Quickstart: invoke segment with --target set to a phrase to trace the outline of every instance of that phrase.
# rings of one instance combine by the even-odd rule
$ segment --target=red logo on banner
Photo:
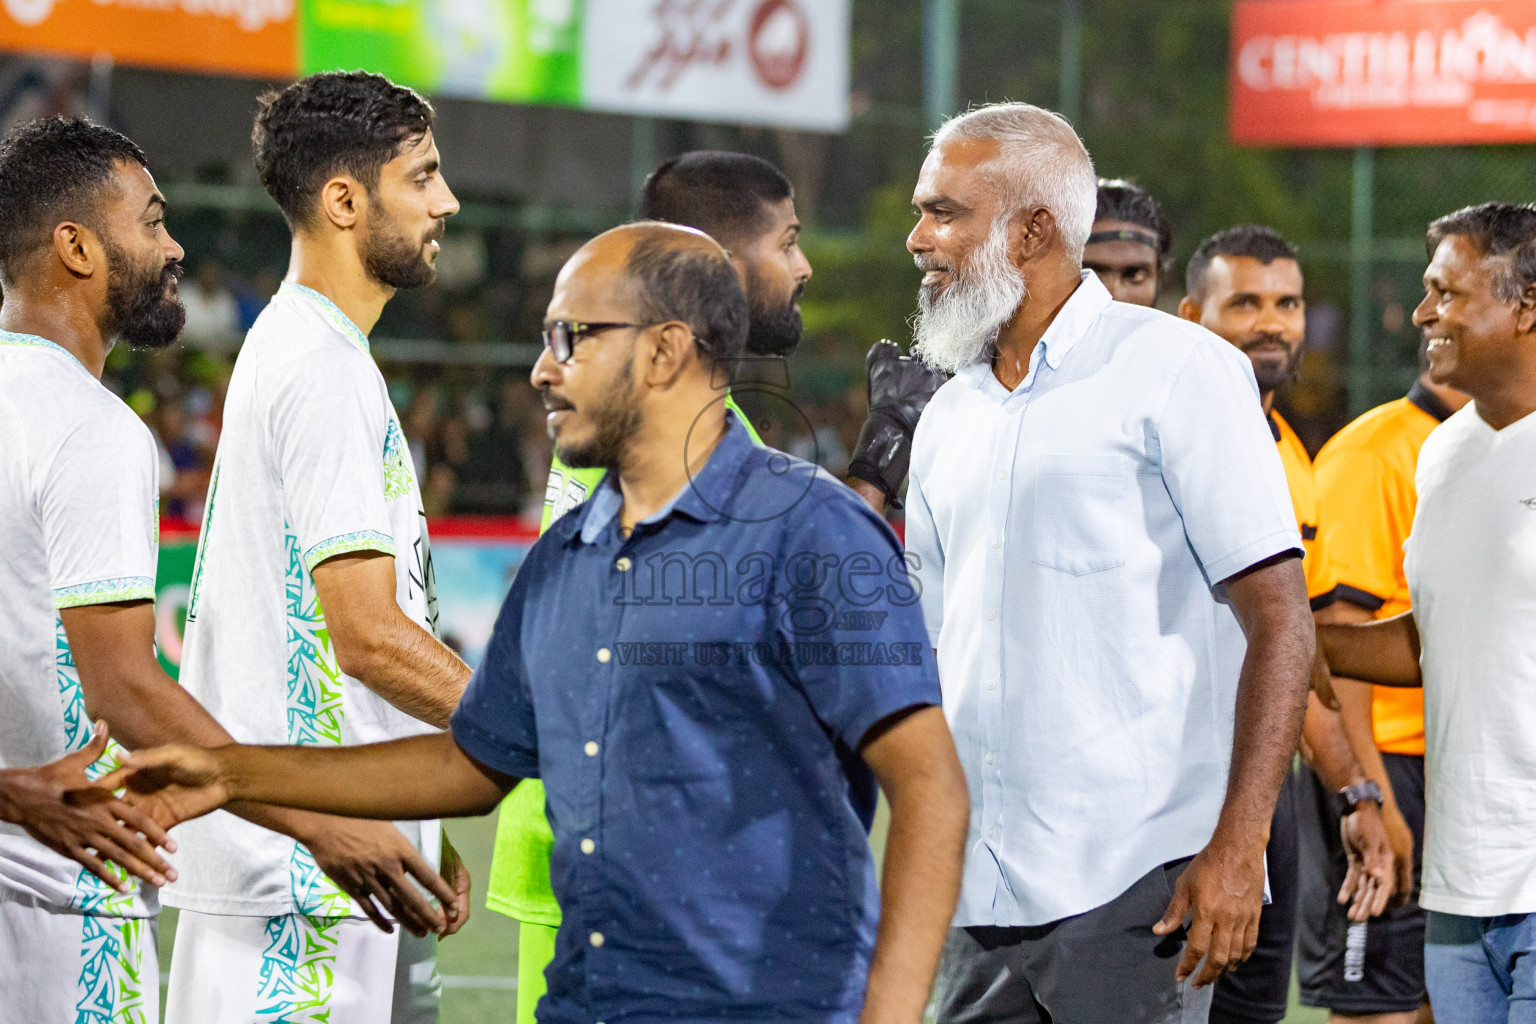
[[[1230,133],[1238,144],[1304,146],[1409,145],[1536,142],[1536,0],[1239,0],[1234,11],[1230,76]]]
[[[789,88],[797,81],[805,65],[810,39],[810,26],[804,12],[791,0],[764,0],[753,15],[750,26],[748,48],[752,64],[761,80],[771,89],[782,90]]]

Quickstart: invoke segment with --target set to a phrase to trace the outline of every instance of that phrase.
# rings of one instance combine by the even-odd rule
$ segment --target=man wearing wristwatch
[[[1315,619],[1327,621],[1338,586],[1319,533],[1318,491],[1309,456],[1294,432],[1272,406],[1276,389],[1295,374],[1305,336],[1303,278],[1295,249],[1271,228],[1244,225],[1221,232],[1203,241],[1190,260],[1180,315],[1213,331],[1249,356],[1259,389],[1262,407],[1280,454],[1304,546],[1307,588]],[[1286,1014],[1298,909],[1299,860],[1298,775],[1288,773],[1275,809],[1266,855],[1272,901],[1263,909],[1256,952],[1246,963],[1217,983],[1210,1019],[1215,1024],[1274,1024]],[[1383,911],[1396,886],[1393,859],[1380,814],[1380,790],[1366,778],[1337,713],[1310,694],[1302,742],[1302,754],[1329,789],[1348,794],[1349,807],[1340,834],[1350,862],[1349,879],[1338,896],[1351,902],[1350,920],[1364,920]]]
[[[1346,868],[1336,833],[1308,827],[1302,833],[1302,907],[1298,932],[1297,963],[1301,1003],[1330,1009],[1333,1024],[1367,1020],[1372,1024],[1415,1024],[1429,1015],[1424,974],[1425,911],[1418,905],[1425,810],[1425,722],[1422,690],[1371,686],[1346,678],[1333,681],[1344,725],[1367,773],[1379,784],[1383,795],[1383,817],[1396,859],[1399,889],[1411,895],[1405,904],[1367,922],[1352,922],[1324,896],[1339,886]],[[1421,351],[1422,374],[1405,396],[1366,412],[1334,436],[1317,456],[1316,469],[1328,550],[1339,582],[1334,621],[1361,623],[1393,617],[1412,607],[1402,556],[1418,502],[1414,477],[1420,449],[1437,426],[1469,401],[1466,395],[1431,380],[1426,355]],[[1338,814],[1337,797],[1317,781],[1300,795],[1301,816],[1325,823]]]
[[[1437,1024],[1492,1024],[1529,1020],[1536,987],[1536,725],[1536,677],[1531,612],[1536,579],[1536,315],[1536,206],[1489,203],[1456,211],[1431,223],[1426,238],[1425,297],[1414,311],[1414,322],[1424,333],[1431,380],[1469,395],[1473,400],[1434,429],[1421,446],[1415,468],[1416,507],[1403,558],[1412,610],[1376,622],[1320,628],[1319,644],[1340,674],[1382,685],[1423,688],[1426,787],[1421,904],[1425,911],[1424,978]]]

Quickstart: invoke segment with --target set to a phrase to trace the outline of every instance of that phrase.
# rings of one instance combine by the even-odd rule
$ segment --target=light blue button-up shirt
[[[964,368],[934,396],[915,433],[906,532],[931,641],[936,648],[946,711],[969,782],[972,811],[958,925],[1040,925],[1107,904],[1155,866],[1198,852],[1211,838],[1224,795],[1232,745],[1236,689],[1246,644],[1219,582],[1275,554],[1301,547],[1281,462],[1263,416],[1249,359],[1207,330],[1155,310],[1114,302],[1095,276],[1087,272],[1032,353],[1026,378],[1010,393],[984,363]]]

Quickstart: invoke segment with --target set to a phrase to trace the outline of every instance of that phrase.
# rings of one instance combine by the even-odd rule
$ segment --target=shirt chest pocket
[[[1133,482],[1129,464],[1121,456],[1045,454],[1041,459],[1033,495],[1033,561],[1075,577],[1118,567],[1126,561],[1127,532],[1132,506]]]

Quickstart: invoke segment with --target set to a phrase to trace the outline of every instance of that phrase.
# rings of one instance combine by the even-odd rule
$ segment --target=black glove
[[[905,355],[897,345],[888,340],[881,340],[872,346],[866,357],[869,411],[852,454],[847,475],[867,482],[883,491],[889,508],[901,509],[898,492],[908,473],[913,435],[922,411],[937,390],[949,378],[944,372]]]

